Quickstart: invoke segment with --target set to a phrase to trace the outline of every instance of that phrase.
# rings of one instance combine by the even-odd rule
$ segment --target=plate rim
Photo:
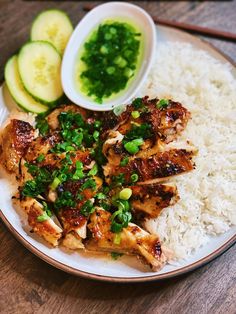
[[[85,278],[86,279],[91,279],[106,282],[129,283],[133,282],[135,283],[146,282],[159,281],[176,277],[192,271],[208,263],[216,258],[222,254],[235,244],[236,240],[236,234],[227,241],[222,245],[211,253],[202,258],[197,261],[186,266],[184,266],[177,270],[170,271],[166,273],[162,274],[157,273],[151,276],[127,277],[114,277],[102,275],[94,274],[85,271],[79,270],[73,267],[60,262],[44,253],[32,244],[27,241],[14,227],[9,221],[0,208],[0,217],[8,229],[19,242],[32,253],[47,263],[56,268],[70,274]]]
[[[155,273],[154,275],[149,276],[127,277],[115,277],[95,274],[77,269],[71,266],[65,264],[51,257],[44,253],[39,249],[29,242],[17,231],[0,209],[0,217],[5,225],[14,237],[27,249],[32,253],[47,263],[54,267],[67,273],[87,279],[90,279],[104,282],[119,283],[140,283],[147,282],[160,281],[176,277],[185,274],[205,265],[219,256],[229,249],[232,246],[236,243],[236,233],[222,245],[211,253],[188,265],[184,266],[179,269],[170,271],[166,273],[162,274]],[[163,30],[168,29],[178,33],[183,34],[191,39],[196,40],[202,43],[207,46],[212,50],[216,52],[220,55],[229,63],[234,67],[236,67],[236,63],[232,59],[217,48],[214,45],[203,39],[190,34],[184,31],[168,26],[163,26],[157,25],[157,27],[163,29]]]

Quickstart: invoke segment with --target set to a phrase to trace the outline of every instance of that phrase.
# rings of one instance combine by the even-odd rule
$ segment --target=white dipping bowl
[[[72,102],[80,106],[91,110],[102,111],[107,111],[126,103],[137,94],[137,91],[144,81],[151,67],[155,51],[156,39],[156,30],[152,19],[144,10],[137,6],[128,3],[118,2],[110,2],[98,6],[88,13],[79,23],[75,29],[66,47],[62,63],[61,75],[62,79],[62,85],[65,93]],[[99,24],[108,19],[110,20],[123,19],[129,23],[136,25],[142,34],[143,50],[139,67],[136,69],[135,74],[124,90],[113,96],[109,99],[104,99],[103,104],[98,104],[91,98],[80,92],[76,86],[75,72],[75,68],[78,61],[78,57],[80,50],[91,33]]]

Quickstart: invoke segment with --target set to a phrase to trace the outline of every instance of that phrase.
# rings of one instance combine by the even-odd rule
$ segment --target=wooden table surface
[[[0,313],[67,313],[187,313],[236,313],[236,261],[235,246],[231,248],[221,256],[207,265],[193,272],[178,278],[158,283],[121,285],[96,282],[74,277],[50,266],[33,255],[17,242],[4,225],[0,222],[1,229],[0,236]],[[3,78],[3,70],[6,60],[19,49],[22,44],[28,39],[31,22],[35,15],[43,9],[55,7],[65,10],[70,16],[75,26],[84,14],[82,7],[87,2],[73,1],[40,1],[0,0],[0,82]],[[236,32],[236,1],[222,2],[196,2],[140,1],[136,3],[154,15],[185,22]],[[208,40],[236,62],[236,44],[215,39]],[[90,1],[89,3],[99,3]]]

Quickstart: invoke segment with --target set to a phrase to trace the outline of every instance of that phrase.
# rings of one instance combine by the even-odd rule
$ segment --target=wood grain
[[[129,285],[109,284],[96,282],[74,277],[54,268],[37,258],[16,241],[0,221],[0,239],[1,243],[0,256],[0,313],[6,314],[19,313],[53,313],[79,313],[83,314],[90,313],[143,313],[147,314],[156,313],[176,313],[185,314],[226,313],[231,314],[236,313],[236,261],[235,246],[231,248],[224,254],[209,264],[194,272],[178,278],[158,283]],[[3,70],[6,60],[19,49],[23,42],[28,40],[30,25],[34,16],[43,9],[55,7],[65,10],[71,17],[75,26],[84,14],[82,7],[86,2],[66,1],[62,2],[36,1],[14,1],[0,0],[0,80],[3,79]],[[192,23],[213,28],[217,28],[226,31],[232,31],[236,29],[236,2],[172,2],[140,1],[135,3],[141,6],[154,15],[169,19],[172,18],[178,21]],[[223,51],[236,61],[235,44],[212,39],[208,42],[210,42]]]
[[[172,19],[165,19],[158,17],[155,16],[151,14],[151,16],[155,24],[167,26],[183,30],[191,33],[195,33],[199,35],[203,35],[209,37],[217,38],[236,43],[236,33],[222,31],[222,30],[215,29],[206,27],[203,27],[198,25],[181,22],[176,21]],[[97,6],[95,6],[90,4],[88,5],[83,6],[83,11],[88,12]]]

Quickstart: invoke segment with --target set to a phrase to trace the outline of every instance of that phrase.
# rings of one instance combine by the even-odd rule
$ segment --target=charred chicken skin
[[[135,173],[138,177],[139,182],[159,182],[171,177],[190,171],[194,169],[194,165],[192,161],[193,153],[184,149],[174,149],[159,153],[148,158],[135,158],[130,160],[126,166],[115,166],[108,164],[104,167],[104,172],[107,182],[110,183],[115,180],[117,175],[120,175],[123,179],[123,183],[126,184],[132,183],[132,177]]]
[[[165,207],[174,205],[179,199],[177,188],[174,183],[166,182],[171,178],[194,169],[193,156],[197,153],[193,146],[175,147],[171,144],[184,129],[190,117],[190,113],[180,103],[166,100],[143,98],[136,98],[119,117],[113,113],[94,113],[74,105],[62,105],[45,116],[37,116],[36,127],[25,121],[12,119],[0,133],[0,163],[7,173],[15,176],[18,189],[13,199],[14,206],[22,209],[32,230],[53,246],[63,245],[72,250],[82,249],[121,253],[135,255],[155,271],[160,270],[170,257],[169,252],[162,247],[159,237],[149,233],[140,227],[143,219],[157,217]]]
[[[90,220],[88,227],[92,234],[92,238],[86,242],[86,248],[90,250],[122,253],[131,255],[135,255],[145,263],[149,265],[153,271],[157,271],[161,269],[166,262],[168,258],[162,250],[160,240],[157,235],[152,235],[133,223],[129,223],[127,227],[123,229],[119,236],[119,241],[116,240],[117,235],[111,232],[111,214],[103,209],[96,208],[95,212],[91,215]]]

